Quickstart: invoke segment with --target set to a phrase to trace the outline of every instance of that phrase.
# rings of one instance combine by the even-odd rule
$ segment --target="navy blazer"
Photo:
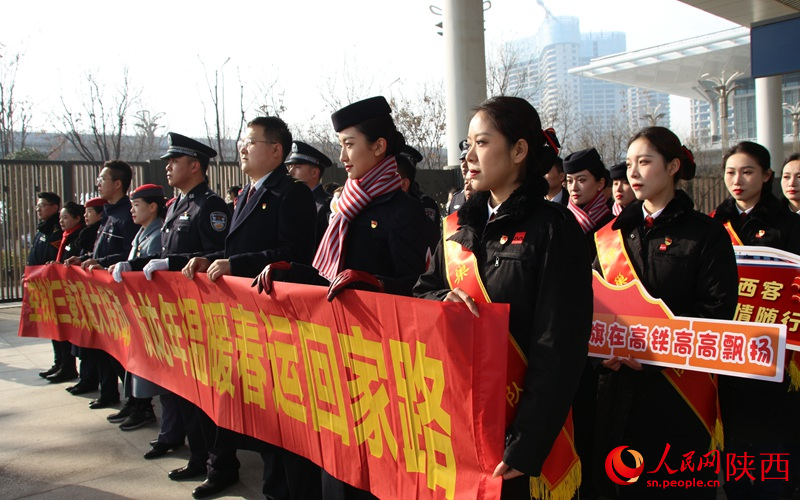
[[[290,177],[284,164],[280,164],[246,202],[249,186],[245,186],[238,197],[229,232],[225,240],[225,250],[205,255],[210,261],[225,258],[230,260],[231,274],[235,276],[254,277],[269,263],[281,261],[294,262],[310,265],[316,248],[317,208],[311,191],[305,184]]]

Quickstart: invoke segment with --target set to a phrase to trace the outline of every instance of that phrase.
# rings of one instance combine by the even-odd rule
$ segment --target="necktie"
[[[654,218],[651,216],[646,216],[645,219],[645,229],[651,229],[654,225]]]
[[[250,197],[253,195],[256,190],[255,185],[253,184],[251,184],[250,188],[248,191],[246,199],[246,203],[249,202]]]

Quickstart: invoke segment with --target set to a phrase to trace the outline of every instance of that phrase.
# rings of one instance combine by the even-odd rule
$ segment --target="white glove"
[[[114,267],[112,274],[113,279],[118,283],[122,283],[122,272],[130,272],[132,269],[130,263],[126,261],[121,262],[117,263]]]
[[[155,259],[151,260],[144,266],[143,271],[145,276],[147,280],[152,280],[152,273],[156,271],[165,271],[169,270],[169,264],[168,257],[164,259]]]

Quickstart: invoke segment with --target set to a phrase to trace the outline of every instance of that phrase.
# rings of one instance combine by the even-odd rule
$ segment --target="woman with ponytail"
[[[564,206],[544,200],[549,187],[543,176],[557,160],[558,142],[552,129],[543,132],[538,112],[526,101],[515,97],[500,96],[489,99],[478,106],[469,124],[467,160],[470,180],[476,192],[460,209],[445,220],[443,243],[439,244],[428,271],[420,277],[414,289],[415,296],[436,300],[463,303],[477,316],[476,302],[510,303],[509,335],[518,346],[520,360],[508,360],[522,363],[519,385],[524,386],[514,416],[507,428],[503,458],[492,473],[503,478],[502,498],[570,498],[576,493],[580,478],[580,467],[573,451],[565,461],[548,456],[555,442],[571,430],[570,406],[585,363],[592,317],[592,293],[589,255],[582,231],[572,214]],[[543,464],[549,460],[559,473],[543,476]],[[456,282],[455,272],[462,264],[472,270]],[[496,342],[510,342],[505,329],[498,328]]]
[[[743,141],[729,149],[723,157],[723,172],[725,184],[730,194],[711,215],[725,226],[734,245],[766,246],[800,254],[800,219],[792,215],[772,193],[773,173],[769,151],[758,143]],[[761,470],[762,453],[789,452],[786,446],[788,429],[796,415],[787,413],[784,408],[799,396],[796,392],[789,394],[790,378],[787,374],[782,383],[768,382],[736,377],[720,376],[719,385],[720,401],[725,427],[725,453],[740,455],[746,452],[754,457],[756,470]],[[753,483],[746,477],[727,481],[724,486],[727,497],[732,500],[748,498],[780,499],[783,483],[774,481],[761,481],[757,474]]]
[[[650,295],[664,301],[675,316],[733,320],[737,300],[738,282],[736,263],[731,243],[723,227],[709,217],[694,210],[692,201],[684,191],[676,188],[679,181],[692,179],[696,168],[691,152],[683,146],[673,132],[663,127],[648,127],[635,134],[628,143],[626,162],[628,178],[637,200],[625,207],[613,222],[596,233],[595,239],[598,251],[595,266],[610,283],[620,285],[638,279]],[[602,467],[608,454],[618,446],[627,446],[647,458],[647,479],[712,481],[717,477],[712,466],[694,470],[670,470],[658,464],[667,446],[672,450],[667,458],[672,468],[677,464],[676,458],[693,451],[695,460],[722,444],[722,427],[718,410],[716,376],[706,373],[644,365],[632,358],[621,359],[615,357],[601,362],[603,376],[599,391],[595,479],[603,495],[620,498],[675,498],[675,492],[647,486],[650,481],[642,480],[615,489]],[[681,498],[716,498],[715,488],[704,487],[682,490]]]

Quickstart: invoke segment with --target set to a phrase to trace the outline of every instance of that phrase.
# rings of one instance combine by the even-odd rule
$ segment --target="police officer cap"
[[[315,148],[301,141],[294,141],[292,144],[291,153],[285,161],[286,164],[309,164],[317,167],[323,170],[332,165],[332,161],[324,154]]]
[[[599,154],[595,148],[589,148],[572,153],[564,158],[563,165],[565,173],[570,174],[575,174],[582,171],[587,170],[597,179],[604,178],[606,169]]]
[[[347,128],[372,118],[391,114],[391,109],[386,99],[382,96],[376,96],[349,105],[333,113],[331,117],[335,132],[339,132]]]
[[[404,145],[404,146],[400,154],[409,158],[415,165],[423,160],[423,155],[416,149],[408,145]]]
[[[183,156],[190,156],[207,161],[217,155],[216,150],[195,140],[177,133],[169,132],[168,137],[169,147],[167,153],[160,158],[166,159]]]
[[[460,160],[463,161],[466,157],[468,150],[468,143],[466,139],[462,140],[459,144],[459,148],[461,152],[460,155]]]
[[[162,186],[154,184],[144,184],[135,189],[131,194],[130,197],[131,200],[146,198],[164,198],[164,190]]]
[[[626,162],[622,161],[610,167],[610,174],[611,180],[623,179],[627,181],[627,167]]]

